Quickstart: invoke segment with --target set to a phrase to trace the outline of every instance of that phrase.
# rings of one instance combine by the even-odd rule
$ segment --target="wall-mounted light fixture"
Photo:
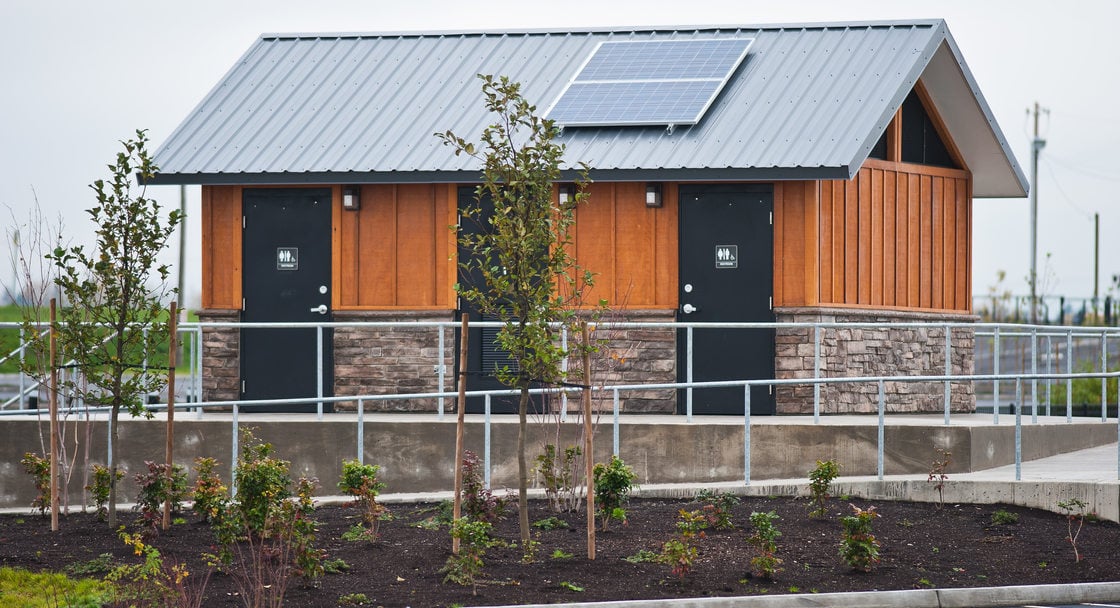
[[[342,198],[344,210],[356,211],[360,209],[360,198],[359,194],[360,190],[360,186],[344,186]]]
[[[662,184],[650,182],[646,184],[646,198],[645,202],[647,207],[662,207]]]
[[[563,183],[558,185],[558,200],[560,204],[566,204],[574,201],[576,190],[574,184],[568,183]]]

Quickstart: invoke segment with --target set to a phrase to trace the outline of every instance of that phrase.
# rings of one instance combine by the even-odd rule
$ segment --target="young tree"
[[[114,447],[118,446],[118,418],[122,408],[132,416],[152,415],[144,409],[144,396],[161,389],[166,381],[166,370],[144,365],[147,356],[154,355],[167,330],[162,301],[175,290],[168,287],[169,265],[157,263],[157,258],[183,216],[178,210],[172,210],[165,220],[158,203],[146,197],[143,185],[135,192],[132,181],[135,173],[142,181],[157,172],[146,149],[146,132],[138,129],[135,139],[122,142],[124,148],[109,167],[112,176],[108,182],[99,179],[91,185],[98,203],[86,212],[96,226],[96,248],[87,252],[82,246],[58,247],[48,257],[59,271],[56,280],[66,303],[61,312],[58,338],[63,359],[72,359],[85,382],[66,381],[63,388],[90,404],[111,407],[110,434]],[[109,526],[116,526],[117,450],[112,450],[107,465],[110,471]]]
[[[505,323],[496,336],[498,345],[507,352],[513,365],[504,365],[496,372],[499,382],[520,390],[518,443],[519,515],[522,543],[529,541],[527,498],[528,468],[525,454],[526,424],[531,385],[556,383],[564,379],[561,363],[566,354],[553,330],[556,324],[572,324],[585,289],[593,285],[593,274],[579,267],[569,252],[576,207],[586,199],[586,167],[581,165],[576,194],[560,203],[555,196],[553,183],[560,179],[564,146],[555,141],[559,131],[552,121],[536,116],[536,108],[522,97],[519,84],[500,76],[480,75],[486,108],[498,118],[481,133],[481,149],[450,131],[435,134],[458,155],[464,153],[483,162],[482,182],[472,203],[461,211],[463,221],[476,222],[478,233],[459,232],[459,243],[470,254],[459,260],[461,274],[471,284],[457,283],[457,292],[480,311]]]

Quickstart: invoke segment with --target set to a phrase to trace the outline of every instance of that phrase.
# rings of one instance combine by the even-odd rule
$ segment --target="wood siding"
[[[869,160],[853,180],[822,181],[819,188],[820,264],[818,301],[819,305],[847,305],[901,309],[969,311],[971,306],[971,179],[965,171]],[[789,293],[790,278],[775,279],[776,302],[782,306],[813,305],[811,289]],[[801,226],[784,226],[783,233],[805,231],[813,219],[809,213],[793,214],[784,206],[782,216],[783,224],[798,222]],[[776,256],[790,255],[776,245]]]
[[[675,309],[677,304],[678,250],[678,188],[676,183],[664,183],[663,188],[663,206],[658,208],[645,206],[645,182],[599,183],[590,185],[588,202],[577,210],[575,229],[573,235],[574,256],[580,266],[595,273],[595,286],[585,296],[585,302],[592,303],[604,298],[611,307],[638,309]]]
[[[240,310],[242,306],[242,188],[238,186],[203,186],[201,200],[202,266],[202,287],[201,300],[203,309],[231,309]]]
[[[774,305],[795,306],[815,306],[820,300],[818,275],[827,260],[831,260],[832,252],[818,247],[818,233],[824,222],[831,223],[831,218],[821,214],[818,182],[779,182],[774,184],[774,215],[773,222],[774,254]]]
[[[451,309],[457,307],[453,286],[456,280],[454,234],[449,227],[456,223],[456,186],[446,184],[362,185],[359,211],[344,211],[339,204],[334,205],[335,288],[333,306],[334,310],[423,309]]]

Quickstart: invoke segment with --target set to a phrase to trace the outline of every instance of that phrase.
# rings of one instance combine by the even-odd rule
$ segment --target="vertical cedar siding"
[[[337,258],[336,310],[408,309],[415,310],[456,308],[453,287],[455,281],[454,234],[450,227],[456,223],[456,187],[448,184],[377,184],[361,186],[359,211],[345,211],[336,204]]]
[[[203,186],[201,201],[202,261],[202,308],[207,309],[241,309],[242,291],[242,223],[241,186]]]
[[[820,300],[820,293],[826,291],[831,285],[831,276],[819,274],[819,270],[831,264],[831,250],[819,247],[821,235],[831,229],[832,220],[830,216],[820,214],[820,191],[817,182],[779,182],[774,185],[774,212],[773,225],[774,247],[774,300],[789,306],[815,306]]]
[[[577,209],[575,227],[572,234],[572,253],[581,267],[594,273],[595,286],[585,294],[585,304],[592,305],[604,298],[611,307],[635,309],[675,309],[677,304],[677,267],[678,215],[677,184],[663,183],[663,205],[658,208],[645,206],[645,182],[604,182],[589,185],[587,202]]]
[[[898,163],[871,159],[852,180],[820,181],[816,212],[811,216],[797,211],[788,201],[776,196],[775,240],[775,306],[813,305],[968,312],[971,300],[970,285],[971,178],[967,171]],[[818,231],[819,270],[789,263],[795,254],[787,234],[805,229],[792,224],[815,221]],[[814,275],[818,290],[791,291],[790,285],[803,275]]]

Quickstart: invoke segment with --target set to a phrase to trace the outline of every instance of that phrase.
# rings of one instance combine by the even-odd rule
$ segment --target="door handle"
[[[312,312],[316,312],[322,315],[327,314],[328,308],[326,304],[322,304],[317,307],[314,307],[309,310]]]
[[[689,303],[687,303],[682,306],[682,312],[685,314],[691,314],[698,311],[698,308],[694,306]]]

